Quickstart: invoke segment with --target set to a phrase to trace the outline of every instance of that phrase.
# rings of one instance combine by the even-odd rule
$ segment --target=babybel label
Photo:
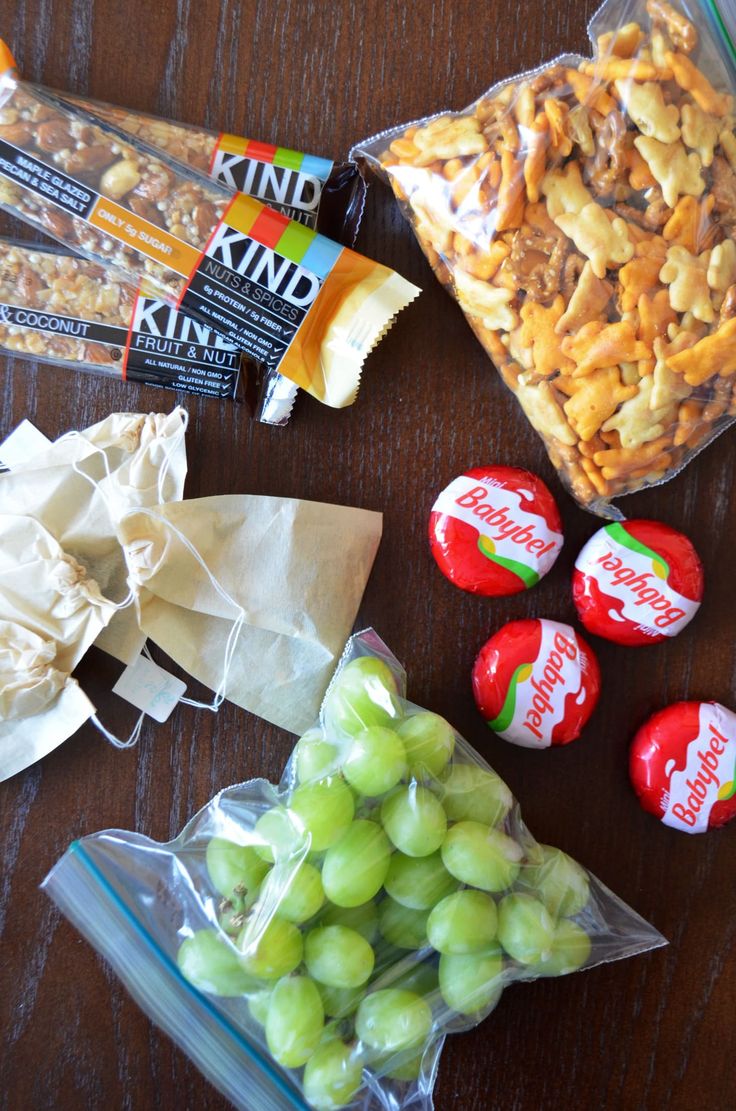
[[[476,529],[479,534],[478,548],[490,559],[518,575],[528,587],[535,584],[551,567],[563,543],[563,537],[550,529],[542,516],[530,513],[522,507],[522,500],[517,492],[487,480],[463,474],[449,484],[437,498],[432,511],[460,520]]]
[[[699,731],[697,737],[688,744],[684,769],[676,768],[670,772],[668,788],[664,795],[666,808],[662,818],[663,823],[677,829],[692,833],[704,832],[708,827],[709,816],[716,802],[731,797],[736,789],[736,717],[718,704],[702,703],[699,712]]]
[[[575,566],[580,573],[594,579],[602,593],[618,603],[609,607],[608,616],[612,621],[629,621],[646,635],[658,638],[662,636],[675,637],[690,621],[701,604],[680,594],[668,584],[669,567],[662,557],[630,535],[622,525],[614,524],[602,529],[592,537],[579,554]]]
[[[553,621],[541,620],[541,643],[536,659],[517,668],[511,680],[501,712],[489,725],[500,736],[524,747],[545,748],[551,746],[554,727],[564,721],[566,699],[572,695],[581,700],[585,697],[580,653],[577,641],[569,627]]]

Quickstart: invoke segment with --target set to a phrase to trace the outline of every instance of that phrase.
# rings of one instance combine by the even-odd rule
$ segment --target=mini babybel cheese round
[[[505,739],[522,747],[543,748],[568,744],[579,736],[597,703],[600,691],[600,672],[597,660],[590,646],[568,625],[545,619],[510,621],[485,643],[476,660],[472,677],[475,700],[479,710],[492,730]]]
[[[636,733],[630,749],[629,770],[631,782],[643,808],[669,826],[687,833],[701,833],[724,824],[736,817],[736,714],[715,702],[684,701],[672,704],[650,717]]]
[[[608,524],[593,535],[578,555],[573,576],[573,597],[581,621],[588,631],[612,641],[631,646],[653,644],[675,636],[690,622],[699,608],[703,593],[703,568],[693,545],[685,535],[659,522],[647,520],[634,520]]]
[[[504,466],[473,468],[451,482],[439,495],[431,511],[429,529],[431,551],[440,569],[448,579],[463,590],[488,596],[512,595],[530,588],[550,570],[563,545],[561,519],[555,502],[545,483],[530,471]]]

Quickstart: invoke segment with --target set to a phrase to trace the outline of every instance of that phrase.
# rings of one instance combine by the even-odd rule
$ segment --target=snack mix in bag
[[[234,191],[44,89],[21,80],[13,68],[0,74],[0,207],[136,286],[145,278],[146,290],[227,338],[267,370],[281,373],[329,406],[342,407],[354,402],[365,358],[390,327],[397,313],[415,298],[419,290],[395,273],[249,197]],[[9,56],[3,43],[0,58]]]
[[[552,462],[579,503],[604,516],[621,516],[609,499],[670,478],[733,419],[736,409],[732,388],[736,366],[736,143],[732,97],[713,41],[665,0],[608,0],[591,21],[592,60],[566,56],[530,73],[495,86],[463,112],[449,112],[380,134],[354,149],[388,179],[438,278],[457,299],[477,335],[545,443]]]
[[[665,939],[563,851],[534,841],[507,786],[442,717],[406,702],[401,666],[371,630],[352,638],[322,705],[319,723],[298,741],[278,789],[261,780],[227,788],[194,817],[176,840],[165,846],[123,831],[102,832],[75,843],[44,881],[49,895],[109,961],[151,1017],[165,1029],[238,1108],[263,1109],[305,1105],[324,1111],[350,1106],[371,1109],[430,1108],[438,1055],[446,1033],[474,1027],[495,1008],[505,987],[517,980],[559,975],[659,947]]]

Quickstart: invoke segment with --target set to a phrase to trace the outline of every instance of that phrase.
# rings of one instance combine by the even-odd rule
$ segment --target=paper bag
[[[243,495],[234,495],[183,501],[143,512],[131,512],[120,522],[119,533],[128,561],[141,630],[189,673],[216,691],[224,676],[227,641],[239,612],[242,622],[223,692],[228,700],[295,733],[305,731],[314,720],[327,684],[353,625],[381,536],[381,513],[294,499]]]

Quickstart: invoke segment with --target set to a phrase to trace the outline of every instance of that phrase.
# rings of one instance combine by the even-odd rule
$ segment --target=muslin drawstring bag
[[[78,560],[106,597],[120,604],[129,594],[127,565],[115,531],[115,521],[132,508],[155,505],[182,498],[186,471],[186,451],[184,437],[188,417],[180,406],[168,414],[114,414],[84,431],[64,434],[47,449],[0,477],[0,512],[28,515],[43,523],[66,553]],[[97,645],[127,664],[141,652],[145,637],[138,627],[133,609],[123,606],[100,635]]]
[[[106,730],[70,673],[93,642],[127,664],[135,660],[149,638],[192,675],[216,691],[212,703],[188,702],[216,710],[224,698],[291,731],[301,732],[313,718],[354,621],[381,537],[381,513],[292,499],[238,495],[181,500],[186,469],[184,410],[176,409],[170,414],[117,414],[83,432],[69,432],[36,457],[0,477],[0,527],[10,537],[0,560],[0,779],[8,777],[57,746],[89,718],[113,744],[123,747],[138,737],[141,719],[128,742],[121,742]],[[19,712],[13,719],[5,707],[13,704]]]
[[[55,748],[95,713],[94,708],[70,674],[116,610],[102,595],[97,584],[74,558],[65,553],[49,531],[32,517],[0,513],[0,778],[7,778]]]

